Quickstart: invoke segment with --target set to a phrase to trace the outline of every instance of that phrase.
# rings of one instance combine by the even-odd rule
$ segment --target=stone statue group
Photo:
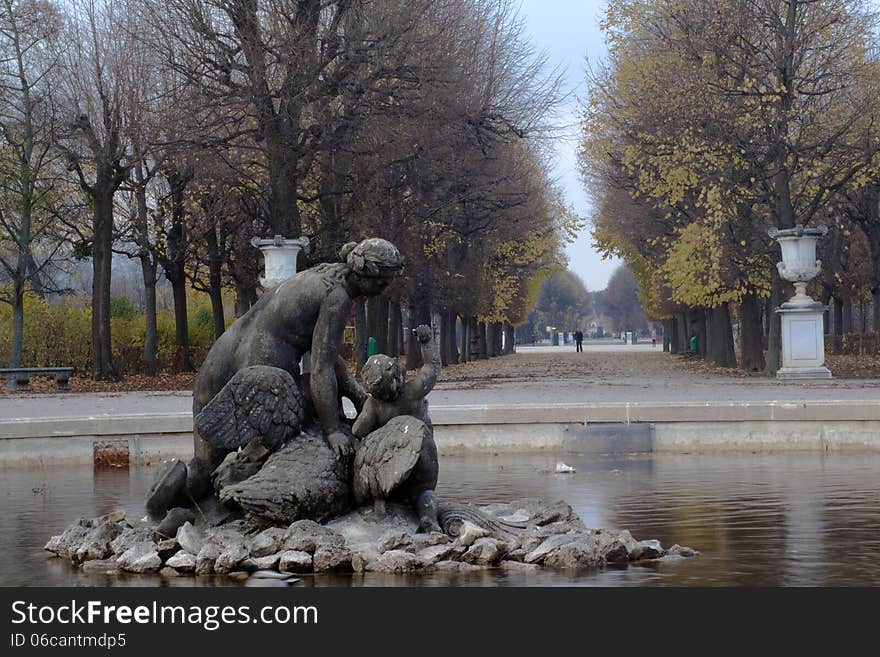
[[[441,367],[430,326],[420,326],[413,330],[425,363],[417,375],[409,379],[399,360],[381,354],[370,357],[361,371],[361,384],[352,376],[339,352],[345,326],[355,298],[380,295],[403,270],[403,259],[394,245],[385,240],[373,238],[343,246],[339,262],[322,264],[300,272],[264,294],[247,313],[236,321],[213,345],[196,379],[193,395],[195,457],[187,464],[175,460],[165,465],[148,494],[147,510],[169,536],[205,499],[216,496],[226,507],[242,509],[275,521],[324,520],[348,511],[352,503],[362,506],[372,502],[378,515],[382,515],[385,500],[404,501],[415,509],[421,531],[440,531],[435,493],[438,470],[437,453],[425,398],[434,385]],[[348,398],[358,413],[352,422],[343,412],[342,399]],[[310,374],[300,372],[300,360],[309,353]]]
[[[542,567],[571,570],[600,567],[607,563],[697,555],[693,549],[675,545],[665,551],[657,540],[636,541],[627,530],[588,529],[567,503],[527,498],[482,506],[434,498],[439,466],[426,399],[441,369],[431,328],[417,326],[411,335],[420,345],[425,365],[411,379],[397,360],[380,354],[368,358],[357,382],[338,353],[354,299],[380,294],[404,268],[398,249],[383,239],[368,239],[342,247],[339,262],[319,265],[296,274],[266,292],[212,347],[194,385],[194,456],[187,464],[175,458],[163,464],[146,497],[148,518],[133,520],[120,510],[92,519],[81,518],[47,543],[44,549],[91,573],[157,573],[171,577],[184,574],[282,578],[286,583],[297,581],[290,573],[345,571],[464,573],[490,567],[526,573]],[[347,397],[357,414],[347,418],[341,403]],[[300,360],[310,352],[310,373],[300,371]]]

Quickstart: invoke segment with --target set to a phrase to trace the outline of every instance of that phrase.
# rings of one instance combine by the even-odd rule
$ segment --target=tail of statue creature
[[[373,500],[375,508],[381,511],[383,499],[402,498],[412,504],[419,516],[419,524],[423,531],[439,530],[436,499],[433,492],[437,482],[438,466],[436,450],[431,430],[424,422],[412,416],[394,417],[386,424],[365,437],[356,448],[353,469],[353,491],[356,501],[360,506]]]

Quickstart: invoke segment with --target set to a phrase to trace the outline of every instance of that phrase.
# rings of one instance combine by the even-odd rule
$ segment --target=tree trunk
[[[138,257],[140,262],[144,291],[145,334],[143,356],[147,374],[154,377],[158,372],[157,352],[158,347],[156,285],[157,277],[157,268],[154,250],[149,237],[149,214],[146,197],[146,189],[142,162],[134,168],[134,176],[137,183],[135,194],[137,208],[135,230],[135,241],[138,247]]]
[[[489,328],[491,337],[489,346],[490,356],[495,357],[502,355],[502,338],[503,326],[501,322],[492,322]]]
[[[871,330],[875,333],[880,333],[880,287],[872,292],[872,325]]]
[[[462,330],[460,348],[460,362],[464,363],[470,361],[470,330],[471,316],[467,315],[463,315],[461,318],[462,324]]]
[[[95,192],[92,197],[94,230],[92,255],[93,261],[92,316],[92,353],[93,357],[92,374],[95,381],[119,381],[121,377],[112,356],[110,301],[113,229],[113,201],[114,191],[111,183],[101,180],[102,176],[99,172],[99,180],[95,186]]]
[[[662,350],[667,353],[671,351],[671,340],[674,321],[671,319],[666,319],[662,321],[663,330],[662,339]]]
[[[688,318],[687,320],[687,311],[683,311],[676,315],[676,330],[678,349],[677,353],[685,354],[689,349]]]
[[[388,355],[396,357],[400,356],[403,352],[403,334],[402,325],[401,308],[399,304],[395,302],[389,302],[388,341],[389,339]]]
[[[16,243],[16,266],[12,282],[12,341],[10,349],[9,368],[22,367],[24,327],[24,296],[29,267],[33,259],[31,251],[33,209],[35,185],[39,172],[32,167],[35,142],[31,89],[24,57],[22,38],[16,19],[9,26],[11,30],[5,35],[11,38],[12,49],[6,62],[14,60],[17,65],[18,81],[16,92],[21,94],[15,101],[21,101],[22,121],[15,131],[6,130],[4,135],[6,143],[5,156],[18,159],[17,197],[14,202],[19,213],[18,229],[6,222],[6,216],[3,222]],[[7,385],[9,389],[16,389],[18,385],[14,375],[9,375]],[[4,197],[9,190],[4,180]],[[4,101],[13,100],[9,95],[4,94]],[[35,282],[38,277],[34,266],[33,277]],[[6,8],[9,12],[13,6],[7,3]],[[19,149],[14,148],[17,136]]]
[[[506,323],[504,326],[504,345],[503,354],[511,354],[515,352],[515,330],[512,324]]]
[[[468,327],[467,331],[469,344],[468,345],[468,361],[474,361],[480,358],[480,332],[479,323],[475,315],[468,316]]]
[[[833,354],[842,354],[843,339],[842,341],[843,331],[843,302],[839,297],[834,297],[833,302],[833,333],[834,337],[833,342]]]
[[[849,299],[845,299],[843,303],[842,324],[842,330],[844,335],[853,333],[853,302]]]
[[[707,356],[709,361],[718,367],[733,368],[737,366],[729,307],[726,302],[709,310],[708,316],[709,331],[707,349]]]
[[[189,179],[188,176],[177,171],[169,171],[166,175],[169,184],[172,203],[172,220],[170,229],[167,234],[166,252],[164,265],[166,277],[171,283],[172,287],[175,323],[175,351],[172,368],[175,373],[195,371],[191,358],[188,334],[188,323],[186,293],[187,285],[185,268],[186,260],[186,235],[184,221],[185,214],[184,203],[184,191]]]
[[[156,265],[148,258],[141,258],[142,275],[144,284],[145,304],[145,332],[143,353],[147,374],[154,377],[158,372],[158,363],[157,359],[158,343],[157,318],[156,275]]]
[[[266,136],[266,140],[270,195],[269,202],[269,224],[274,233],[289,238],[296,238],[302,233],[297,194],[297,175],[294,149],[288,145],[280,134],[271,134],[276,131],[271,129]]]
[[[359,374],[366,360],[368,334],[365,303],[364,299],[357,299],[354,303],[355,331],[353,350],[356,366],[356,370]]]
[[[440,333],[441,355],[441,361],[443,365],[448,365],[458,363],[457,343],[455,334],[456,312],[451,309],[445,309],[440,312]]]
[[[212,225],[206,233],[206,242],[209,272],[209,283],[208,287],[211,304],[215,339],[219,338],[225,330],[225,321],[222,294],[222,257],[216,232],[216,226]]]
[[[236,319],[246,314],[250,307],[256,303],[257,299],[256,289],[243,285],[240,281],[235,281],[235,289],[236,295],[234,305],[234,312]]]
[[[212,315],[214,335],[215,340],[219,338],[225,330],[225,320],[222,295],[222,290],[219,285],[211,284],[209,290],[209,296],[212,307]]]
[[[780,306],[782,294],[782,281],[775,268],[772,269],[771,293],[768,305],[768,315],[769,322],[768,345],[766,363],[766,370],[769,376],[774,376],[781,366],[781,319],[779,314],[774,311]]]
[[[158,373],[157,350],[158,337],[157,324],[157,301],[156,290],[157,268],[151,254],[141,251],[139,257],[144,288],[145,310],[145,330],[143,356],[148,376],[154,376]]]
[[[9,363],[9,368],[17,368],[22,367],[24,326],[24,296],[28,264],[30,259],[31,229],[31,211],[30,194],[24,193],[22,201],[21,221],[17,245],[18,249],[16,267],[13,283],[12,306],[13,329]],[[6,386],[10,389],[18,389],[16,375],[9,374]],[[30,177],[23,173],[22,178]]]
[[[486,322],[486,355],[488,358],[492,358],[498,355],[496,351],[496,323],[492,322]]]
[[[388,354],[388,328],[389,302],[387,298],[381,295],[377,295],[366,300],[366,318],[368,335],[376,339],[376,345],[378,353]]]
[[[693,308],[687,312],[688,328],[687,335],[688,351],[690,351],[691,338],[696,335],[697,341],[697,351],[695,355],[705,358],[707,345],[707,325],[705,309],[701,308]]]
[[[351,153],[350,140],[345,139],[345,143],[339,143],[340,148],[329,150],[317,158],[318,163],[321,217],[321,229],[318,240],[317,253],[322,259],[333,261],[341,246],[346,242],[347,236],[343,204],[343,192],[346,180],[350,173],[352,158]]]
[[[763,323],[760,302],[756,294],[748,294],[743,297],[740,304],[740,368],[746,371],[753,372],[763,371],[766,366],[763,349]]]
[[[862,225],[868,240],[872,263],[872,283],[871,287],[872,301],[872,331],[880,334],[880,202],[878,198],[880,194],[880,186],[875,184],[867,189],[867,221]]]
[[[487,323],[481,320],[478,324],[478,357],[481,359],[489,358],[487,334]]]
[[[186,292],[187,287],[185,276],[178,274],[168,278],[171,280],[175,323],[175,353],[173,358],[172,369],[175,373],[196,371],[191,360],[188,333],[187,297]]]
[[[23,341],[24,308],[23,305],[23,286],[19,280],[15,281],[12,302],[13,329],[11,349],[9,363],[9,368],[17,368],[22,366]],[[18,388],[16,376],[10,373],[7,378],[7,387],[13,390]]]
[[[704,359],[708,357],[709,337],[710,311],[701,307],[699,315],[700,319],[698,325],[698,329],[700,354]]]
[[[449,347],[449,335],[450,330],[449,323],[449,311],[446,309],[441,309],[440,314],[440,352],[441,362],[443,366],[449,365],[451,362],[451,351]]]

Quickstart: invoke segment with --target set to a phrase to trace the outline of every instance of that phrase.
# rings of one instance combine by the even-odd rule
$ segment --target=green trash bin
[[[377,340],[372,336],[368,338],[367,349],[367,356],[368,358],[377,354],[378,353]]]
[[[699,341],[697,335],[693,335],[690,340],[690,344],[689,345],[690,351],[695,353],[699,351]]]

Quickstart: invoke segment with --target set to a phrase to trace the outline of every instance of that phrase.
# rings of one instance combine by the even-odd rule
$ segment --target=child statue
[[[368,397],[351,430],[359,442],[355,449],[354,474],[354,492],[356,501],[360,504],[372,499],[378,512],[384,508],[384,500],[393,497],[406,499],[413,504],[419,518],[419,531],[440,531],[435,494],[438,472],[437,452],[425,398],[434,385],[440,370],[440,360],[434,345],[432,328],[422,325],[412,332],[420,344],[424,365],[415,377],[408,380],[404,368],[397,359],[381,354],[370,357],[363,367],[362,377]]]

